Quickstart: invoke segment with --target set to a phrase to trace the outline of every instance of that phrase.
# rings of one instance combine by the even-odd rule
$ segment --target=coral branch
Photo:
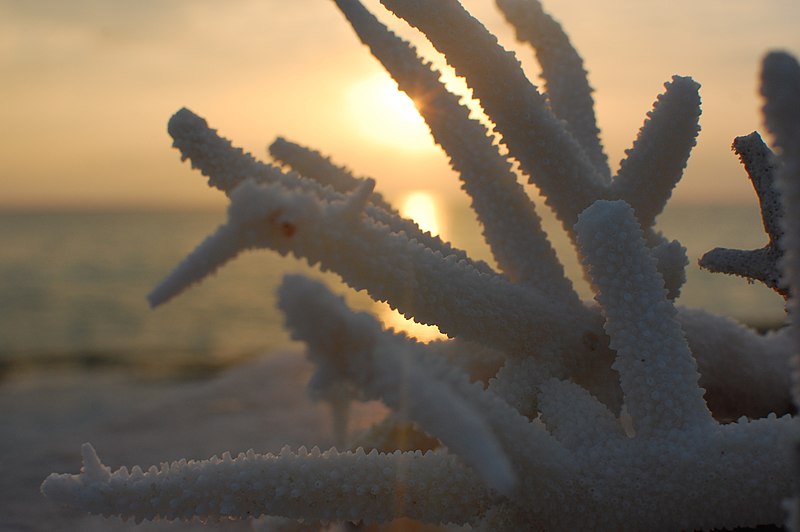
[[[180,262],[176,268],[146,296],[151,307],[156,307],[165,303],[182,292],[188,287],[201,281],[206,277],[214,273],[222,266],[239,255],[247,247],[247,243],[239,232],[233,226],[225,225],[218,228],[216,232],[204,240],[199,246]]]
[[[319,152],[290,141],[282,137],[278,137],[269,147],[269,152],[273,159],[287,166],[304,177],[311,179],[323,185],[328,185],[338,192],[345,194],[353,190],[363,183],[364,179],[356,177],[346,168],[335,165],[330,158],[325,157]],[[396,214],[396,210],[377,192],[373,192],[369,202],[391,214]]]
[[[491,487],[509,496],[518,483],[512,464],[537,470],[541,483],[546,477],[551,482],[564,478],[570,470],[568,458],[550,436],[479,385],[472,385],[467,374],[444,363],[440,357],[429,355],[423,345],[381,331],[378,322],[366,314],[349,312],[341,298],[334,296],[319,283],[299,276],[287,276],[280,291],[280,306],[287,317],[287,325],[295,338],[307,344],[310,356],[320,369],[312,382],[348,380],[370,399],[381,399],[393,410],[399,412],[439,439],[475,469]],[[529,448],[537,449],[536,453],[520,452]],[[412,395],[404,391],[415,390]]]
[[[632,208],[622,201],[598,201],[581,214],[575,228],[584,261],[606,318],[605,329],[611,338],[611,346],[618,354],[613,367],[619,372],[626,405],[638,435],[652,436],[671,430],[693,426],[704,427],[712,420],[697,382],[699,377],[694,360],[675,316],[675,309],[665,296],[663,280],[656,270],[655,262],[648,252]]]
[[[361,449],[351,452],[308,450],[302,447],[294,454],[286,446],[279,455],[257,454],[251,450],[234,458],[228,453],[202,461],[181,461],[152,466],[146,472],[136,466],[129,471],[124,467],[113,472],[101,463],[90,444],[83,446],[84,466],[80,475],[50,475],[42,485],[42,492],[55,502],[105,516],[116,515],[137,520],[246,518],[264,515],[323,520],[364,520],[370,522],[383,522],[403,516],[435,523],[466,523],[476,518],[487,505],[488,495],[471,471],[461,465],[455,457],[444,452],[366,453]]]
[[[782,201],[782,205],[785,215],[782,227],[785,233],[780,245],[786,250],[786,257],[783,264],[783,271],[786,277],[783,286],[793,290],[790,306],[796,322],[799,300],[798,295],[800,283],[800,224],[797,208],[800,203],[800,66],[795,58],[785,53],[773,52],[764,59],[762,69],[761,93],[765,98],[764,113],[766,125],[775,138],[775,145],[781,158],[782,166],[778,173],[778,179]]]
[[[449,156],[452,167],[458,172],[464,189],[472,200],[472,206],[484,228],[484,235],[500,268],[511,280],[530,285],[554,297],[578,307],[579,301],[542,227],[534,206],[515,176],[507,159],[500,154],[487,130],[479,121],[470,119],[468,109],[459,103],[459,98],[449,92],[439,80],[440,74],[417,56],[414,48],[391,32],[356,0],[337,0],[337,5],[347,17],[359,37],[397,82],[399,87],[414,101],[430,129],[433,138]]]
[[[791,327],[791,335],[796,350],[793,367],[791,388],[795,407],[800,407],[800,375],[798,371],[798,359],[800,351],[800,245],[800,66],[796,58],[782,52],[772,52],[763,59],[761,78],[761,93],[765,99],[763,110],[767,127],[774,136],[775,144],[783,165],[778,172],[777,187],[781,195],[783,237],[779,241],[785,253],[781,264],[782,276],[782,287],[791,294],[788,305]],[[789,515],[786,522],[790,530],[800,530],[800,491],[797,483],[800,478],[800,449],[796,438],[793,461],[795,483],[793,497],[784,502]]]
[[[739,157],[744,166],[756,192],[760,206],[764,228],[770,240],[763,248],[748,251],[724,248],[716,248],[706,253],[698,262],[701,267],[713,272],[732,274],[759,281],[787,298],[789,292],[780,284],[781,276],[778,265],[783,254],[779,244],[783,231],[780,223],[782,211],[778,192],[774,185],[779,166],[772,152],[764,143],[758,133],[754,132],[749,135],[736,138],[733,143],[733,150]]]
[[[504,15],[508,23],[515,27],[517,39],[531,44],[542,69],[541,76],[545,80],[546,94],[553,113],[568,124],[568,129],[581,145],[593,163],[596,170],[606,181],[610,181],[610,173],[607,157],[604,153],[594,111],[593,90],[589,84],[588,75],[584,67],[582,59],[561,26],[552,16],[545,12],[539,0],[496,0],[497,5]]]
[[[500,47],[496,39],[455,0],[439,0],[435,2],[404,0],[381,0],[384,5],[422,31],[436,48],[445,55],[449,63],[464,77],[502,135],[511,155],[519,161],[521,167],[544,193],[547,203],[553,207],[566,230],[570,232],[579,212],[600,196],[603,189],[603,181],[579,144],[549,109],[544,99],[526,77],[514,55]]]
[[[672,190],[681,177],[700,129],[698,122],[701,112],[700,107],[699,84],[687,77],[674,76],[671,82],[665,83],[666,91],[659,96],[640,131],[632,148],[626,151],[627,158],[622,161],[611,188],[611,197],[624,200],[633,208],[643,229],[650,229],[670,198]]]
[[[660,232],[652,231],[646,231],[645,237],[652,255],[657,260],[657,269],[662,276],[667,290],[667,298],[674,301],[679,297],[682,287],[686,280],[686,273],[685,269],[688,263],[687,250],[676,240],[669,241]]]
[[[617,418],[607,408],[583,388],[571,382],[552,379],[539,386],[539,406],[542,420],[551,434],[567,448],[574,451],[588,451],[598,439],[620,443],[626,436]]]
[[[758,198],[764,228],[771,241],[777,243],[782,235],[781,218],[780,195],[775,185],[776,177],[781,165],[772,151],[763,141],[758,133],[754,131],[748,135],[734,138],[732,149],[739,157],[751,181]]]
[[[193,167],[209,178],[209,185],[229,193],[248,178],[262,184],[275,183],[292,190],[297,189],[326,201],[344,200],[343,194],[325,186],[326,178],[318,182],[312,179],[306,179],[296,174],[286,174],[275,167],[256,160],[249,154],[234,146],[226,139],[217,135],[216,130],[210,128],[205,120],[185,108],[180,110],[170,119],[168,129],[174,140],[173,146],[180,150],[182,160],[189,159]],[[429,248],[440,252],[445,256],[453,256],[460,260],[466,261],[479,270],[488,273],[493,271],[485,262],[472,260],[462,251],[420,229],[413,221],[404,219],[391,209],[385,209],[370,200],[370,204],[365,207],[366,214],[377,222],[385,225],[395,232],[402,232]]]
[[[714,248],[703,255],[698,261],[699,266],[712,272],[737,275],[752,280],[759,280],[785,297],[787,296],[786,291],[780,287],[780,273],[777,265],[782,254],[777,245],[770,245],[766,247],[753,250],[746,250],[723,248]]]
[[[228,193],[246,179],[253,179],[259,182],[286,182],[287,180],[279,169],[256,160],[253,156],[234,146],[225,138],[218,136],[215,129],[211,129],[206,121],[188,109],[182,108],[170,118],[167,130],[173,140],[173,146],[180,151],[182,161],[189,160],[193,168],[197,169],[208,178],[208,185]]]
[[[317,368],[309,387],[312,395],[343,403],[357,399],[380,399],[394,411],[362,439],[387,451],[408,444],[415,452],[282,451],[280,455],[246,454],[112,472],[88,444],[83,447],[83,469],[79,475],[50,475],[41,490],[56,502],[95,513],[143,519],[213,519],[273,515],[261,523],[298,531],[333,520],[379,523],[402,517],[428,522],[466,524],[478,530],[686,530],[746,527],[783,521],[782,501],[792,494],[795,471],[787,465],[795,453],[800,429],[792,416],[776,417],[789,409],[790,359],[800,347],[800,214],[800,65],[787,54],[771,53],[764,61],[762,81],[767,126],[774,135],[779,164],[755,135],[739,138],[734,145],[755,185],[772,249],[784,248],[782,287],[789,287],[791,318],[787,328],[763,336],[724,317],[672,305],[684,280],[685,249],[652,229],[681,174],[698,132],[699,86],[689,78],[674,77],[654,106],[618,174],[610,185],[582,61],[557,23],[533,0],[497,0],[520,33],[535,45],[548,84],[547,100],[526,78],[515,58],[454,0],[381,0],[424,32],[471,85],[513,156],[538,184],[574,242],[599,304],[580,304],[554,255],[531,204],[488,134],[440,83],[438,74],[355,0],[336,0],[358,34],[418,106],[472,197],[503,275],[404,220],[374,193],[374,180],[356,178],[316,152],[279,139],[271,148],[276,159],[301,172],[284,172],[234,147],[189,110],[178,111],[168,125],[177,149],[231,199],[227,221],[150,294],[151,304],[160,304],[247,249],[266,248],[304,258],[420,322],[436,325],[454,339],[425,345],[383,328],[375,318],[353,311],[320,284],[297,276],[287,277],[278,296],[293,338],[304,341]],[[785,215],[779,225],[772,174],[777,172]],[[729,264],[745,252],[717,252]],[[800,377],[795,377],[795,401],[800,404]],[[749,274],[766,271],[770,258]]]
[[[232,248],[270,248],[282,254],[292,253],[322,267],[339,273],[345,282],[357,290],[366,289],[374,299],[388,302],[393,307],[423,323],[436,324],[444,333],[470,340],[513,354],[554,343],[561,345],[564,337],[553,329],[575,321],[592,320],[588,312],[573,314],[573,309],[555,307],[542,295],[531,289],[514,285],[500,276],[483,273],[464,261],[458,261],[455,256],[443,257],[402,233],[397,233],[365,216],[353,216],[345,201],[326,202],[309,195],[277,185],[257,185],[246,181],[232,192],[228,224],[217,230],[217,235],[232,239],[233,244],[222,244],[216,236],[190,256],[162,284],[173,294],[197,281],[203,272],[208,275],[227,257],[233,256]],[[551,357],[545,363],[554,368],[562,367],[563,362]],[[224,258],[212,255],[218,248],[225,251]],[[575,339],[572,349],[577,352],[582,339]],[[192,272],[191,276],[183,277],[184,272]]]
[[[717,419],[730,420],[745,416],[756,419],[772,413],[784,414],[790,411],[791,403],[789,392],[790,362],[796,350],[786,329],[765,334],[759,334],[732,319],[695,308],[678,307],[678,318],[697,363],[701,377],[700,384],[706,391],[705,399]]]

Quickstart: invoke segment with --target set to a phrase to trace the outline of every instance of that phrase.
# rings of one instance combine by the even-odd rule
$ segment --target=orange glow
[[[381,320],[386,328],[391,328],[397,331],[401,331],[422,342],[426,342],[448,338],[440,332],[437,327],[421,324],[406,318],[397,311],[391,309],[386,303],[381,303],[382,308],[379,314]]]
[[[423,231],[428,231],[433,235],[439,235],[441,232],[441,217],[442,211],[438,206],[435,196],[430,191],[411,191],[404,197],[400,211],[405,218],[409,218],[415,221]]]
[[[436,150],[435,146],[425,123],[417,111],[412,100],[404,93],[399,91],[395,83],[386,76],[381,74],[358,80],[350,86],[348,93],[348,103],[352,120],[358,134],[372,143],[390,144],[398,149],[410,151]]]
[[[458,186],[412,104],[360,43],[331,2],[248,1],[228,3],[172,2],[151,3],[107,2],[98,10],[90,2],[54,3],[46,10],[34,2],[5,2],[0,10],[0,77],[4,82],[0,111],[2,155],[0,162],[1,206],[104,207],[224,207],[225,197],[206,189],[187,165],[181,165],[164,128],[169,116],[184,105],[208,120],[211,126],[256,157],[264,158],[264,148],[277,134],[314,148],[363,174],[377,177],[382,191],[424,187],[457,195]],[[795,0],[777,0],[773,3],[677,0],[654,21],[652,5],[615,0],[597,3],[565,0],[544,5],[563,26],[583,57],[595,92],[599,125],[614,171],[664,83],[672,74],[691,75],[703,84],[702,132],[685,175],[674,194],[675,201],[752,202],[753,192],[729,146],[733,138],[761,127],[760,100],[756,88],[760,58],[773,47],[800,54],[797,32],[800,4]],[[463,5],[516,54],[535,83],[540,69],[530,48],[519,43],[492,1],[463,0]],[[413,42],[419,52],[442,69],[442,81],[462,96],[470,92],[423,36],[384,11],[377,0],[365,2],[395,32]],[[474,117],[481,117],[477,103],[466,98]]]

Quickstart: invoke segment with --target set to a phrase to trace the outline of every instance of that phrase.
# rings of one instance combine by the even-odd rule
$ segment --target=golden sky
[[[266,146],[278,135],[317,148],[361,175],[377,177],[378,187],[392,195],[407,189],[432,188],[441,193],[457,193],[458,185],[443,156],[428,140],[424,129],[394,94],[392,82],[360,43],[331,0],[143,0],[135,2],[104,0],[0,0],[0,207],[199,207],[223,205],[221,195],[205,187],[204,179],[180,161],[165,130],[169,115],[186,105],[236,144],[263,158]],[[691,75],[702,84],[703,111],[699,144],[675,196],[682,201],[753,201],[750,186],[729,148],[732,137],[762,128],[756,91],[759,60],[768,49],[781,48],[800,56],[800,2],[793,0],[674,0],[669,3],[644,0],[551,0],[544,5],[562,23],[585,60],[595,92],[596,108],[607,152],[614,167],[630,145],[654,99],[673,74]],[[531,50],[518,46],[490,0],[464,0],[464,4],[510,48],[516,49],[534,82],[537,71]],[[371,0],[366,2],[380,18],[428,51],[425,41]]]

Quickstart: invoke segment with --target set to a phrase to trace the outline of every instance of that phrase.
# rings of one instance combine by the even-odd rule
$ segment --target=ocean
[[[215,275],[162,307],[150,310],[145,297],[158,281],[224,219],[224,212],[96,212],[0,211],[0,374],[23,368],[94,367],[111,366],[147,374],[201,374],[251,357],[292,347],[275,304],[275,291],[284,273],[299,272],[323,278],[334,290],[345,295],[352,306],[375,313],[391,324],[399,321],[386,306],[372,302],[367,295],[347,289],[334,274],[323,274],[298,260],[267,251],[246,252]],[[743,279],[700,271],[696,258],[715,246],[755,249],[766,242],[756,206],[671,205],[659,219],[659,227],[668,237],[680,240],[689,250],[690,264],[679,304],[705,308],[760,327],[773,327],[784,321],[783,300],[760,284],[750,284]],[[444,236],[476,257],[488,260],[490,255],[468,207],[434,201],[433,213]],[[583,298],[591,297],[586,284],[581,281],[574,252],[552,219],[544,224]]]

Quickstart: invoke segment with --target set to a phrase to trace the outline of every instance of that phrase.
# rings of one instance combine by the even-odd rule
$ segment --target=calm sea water
[[[223,213],[195,212],[0,212],[0,365],[121,362],[159,366],[189,360],[199,363],[222,363],[290,346],[290,341],[275,306],[275,290],[285,272],[304,272],[324,278],[337,292],[345,293],[353,306],[387,316],[387,309],[343,287],[334,275],[324,275],[296,260],[265,251],[247,253],[220,271],[217,275],[160,308],[151,311],[144,296],[189,251],[223,220]],[[696,268],[696,258],[714,246],[753,248],[765,243],[756,207],[671,206],[658,222],[668,236],[679,239],[689,250],[691,263],[680,303],[720,312],[753,324],[775,324],[783,320],[783,301],[761,285],[751,285],[741,279],[705,273]],[[468,209],[452,206],[436,210],[444,235],[479,258],[489,259],[488,251]],[[548,222],[548,233],[552,235],[573,279],[580,278],[573,253],[553,222]],[[585,298],[590,296],[585,284],[578,283]]]

